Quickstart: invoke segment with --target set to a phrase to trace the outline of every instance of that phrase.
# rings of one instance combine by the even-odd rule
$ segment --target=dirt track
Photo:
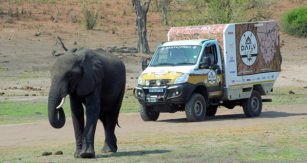
[[[240,128],[249,126],[253,126],[276,123],[281,124],[294,123],[292,122],[301,121],[307,118],[307,113],[306,111],[307,105],[296,105],[290,106],[264,106],[261,116],[256,118],[246,118],[241,108],[237,106],[234,110],[222,109],[218,110],[216,117],[208,117],[204,122],[188,123],[184,112],[180,112],[172,114],[166,113],[160,115],[158,121],[154,122],[143,122],[140,117],[139,114],[135,113],[120,114],[119,121],[121,128],[116,127],[116,132],[119,144],[122,136],[137,133],[146,135],[147,132],[167,132],[174,133],[182,131],[186,132],[198,130],[205,130],[233,128]],[[0,149],[8,147],[10,148],[26,146],[49,145],[55,142],[74,142],[74,134],[71,119],[68,118],[65,125],[62,129],[53,129],[48,122],[43,122],[20,124],[0,125],[0,142],[1,146]],[[103,135],[103,128],[101,123],[99,122],[96,133],[100,140]]]

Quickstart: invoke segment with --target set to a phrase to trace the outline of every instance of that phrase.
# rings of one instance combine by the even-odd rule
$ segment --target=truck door
[[[218,42],[215,40],[209,40],[211,41],[206,41],[204,46],[203,47],[202,51],[201,62],[203,61],[204,57],[209,57],[211,61],[211,65],[210,65],[209,69],[206,69],[207,74],[205,77],[204,82],[206,85],[208,89],[209,94],[209,98],[217,98],[222,96],[223,87],[222,82],[222,65],[219,47]]]

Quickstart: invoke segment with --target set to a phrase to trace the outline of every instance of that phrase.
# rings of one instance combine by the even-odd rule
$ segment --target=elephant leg
[[[105,141],[104,146],[101,151],[102,153],[113,152],[117,152],[117,139],[115,133],[115,129],[117,122],[118,124],[118,119],[121,106],[124,94],[125,88],[125,84],[122,88],[122,90],[118,98],[112,111],[108,112],[105,113],[107,114],[102,114],[101,112],[100,119],[103,124],[105,132]]]
[[[84,130],[84,110],[82,104],[82,99],[75,94],[70,94],[70,95],[71,113],[73,124],[75,134],[76,146],[76,150],[74,154],[74,157],[77,158],[79,157],[82,149],[82,137]]]
[[[100,111],[100,89],[94,89],[94,90],[86,99],[86,122],[84,131],[82,137],[82,150],[80,154],[80,157],[85,158],[91,158],[95,157],[94,144],[94,139],[97,123]]]
[[[103,124],[105,132],[105,138],[104,145],[101,151],[103,153],[113,152],[117,152],[117,139],[115,135],[115,129],[117,121],[117,119],[116,115],[111,116],[110,114],[103,114],[105,115],[101,115],[100,118]]]

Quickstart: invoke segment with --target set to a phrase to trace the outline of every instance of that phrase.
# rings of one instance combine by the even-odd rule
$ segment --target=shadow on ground
[[[285,112],[269,111],[265,111],[264,113],[263,111],[259,117],[246,117],[245,114],[231,114],[223,115],[211,116],[207,116],[205,119],[205,121],[217,121],[232,120],[236,120],[248,118],[260,119],[261,118],[279,118],[295,116],[306,116],[307,114],[307,113],[289,113]],[[161,122],[178,123],[189,123],[187,119],[185,118],[177,118],[179,119],[175,119],[159,120],[155,122]]]
[[[153,154],[160,154],[172,152],[169,150],[138,150],[140,151],[136,151],[122,152],[118,152],[107,155],[101,155],[103,154],[97,155],[96,154],[96,158],[102,158],[115,157],[132,156],[139,156]]]

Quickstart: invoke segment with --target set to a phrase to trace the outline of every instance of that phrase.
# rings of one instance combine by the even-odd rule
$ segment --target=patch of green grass
[[[0,72],[4,71],[5,69],[6,68],[0,67]]]
[[[0,125],[5,124],[10,124],[21,123],[37,121],[44,120],[48,119],[47,101],[0,101]],[[70,105],[69,103],[65,103],[63,107],[65,112],[66,117],[71,115],[70,109]]]
[[[3,124],[10,124],[21,123],[37,121],[43,120],[47,120],[48,118],[48,112],[47,101],[43,101],[41,100],[39,101],[0,101],[0,125]],[[133,94],[131,90],[125,93],[120,113],[130,113],[134,112],[134,113],[139,111],[139,105],[138,100],[133,97]],[[63,106],[65,114],[67,118],[71,116],[70,105],[69,100],[67,100]],[[37,112],[41,113],[39,114],[35,113]]]
[[[139,112],[139,103],[137,99],[135,98],[134,98],[132,90],[128,90],[126,91],[125,92],[125,93],[122,105],[120,112],[121,113],[132,113]]]
[[[278,87],[273,89],[273,92],[266,96],[262,96],[263,99],[272,99],[272,102],[267,102],[262,104],[269,105],[290,105],[303,104],[307,104],[306,95],[307,97],[307,89],[296,87],[286,87],[282,88]],[[295,93],[296,94],[290,94],[289,91],[291,91]]]

